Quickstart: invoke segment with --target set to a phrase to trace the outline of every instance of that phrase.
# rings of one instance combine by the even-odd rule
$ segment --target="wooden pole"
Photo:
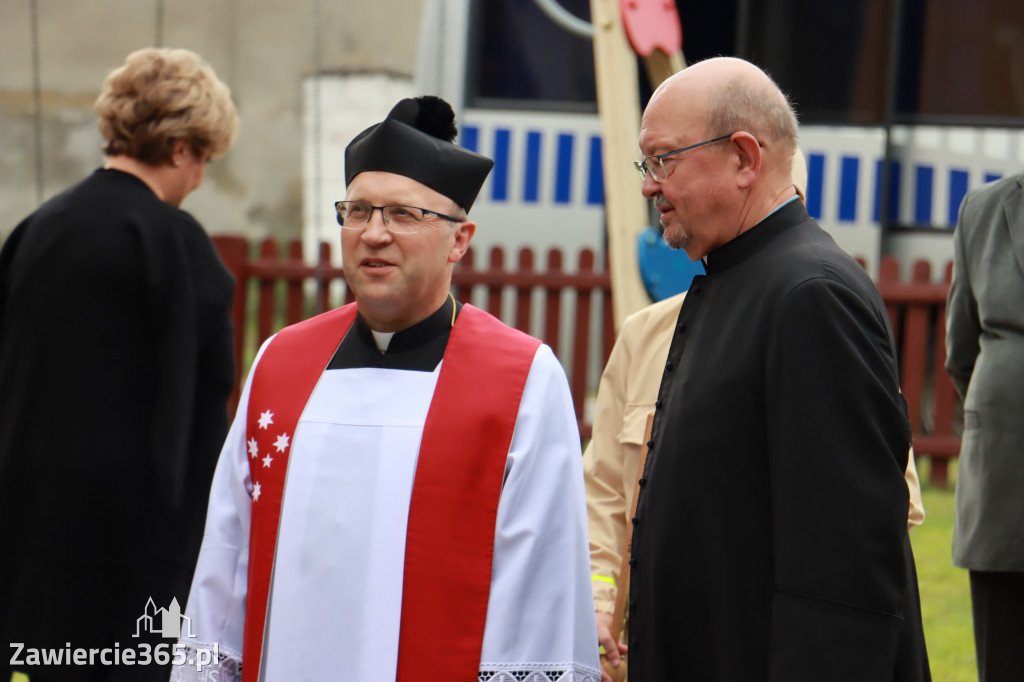
[[[640,157],[637,145],[640,123],[640,113],[637,99],[639,90],[636,56],[627,39],[622,25],[619,0],[591,0],[591,15],[594,28],[594,47],[598,108],[602,130],[602,152],[609,261],[612,286],[613,316],[617,330],[626,316],[652,303],[642,284],[638,265],[637,236],[649,221],[647,205],[640,192],[640,178],[631,163]]]

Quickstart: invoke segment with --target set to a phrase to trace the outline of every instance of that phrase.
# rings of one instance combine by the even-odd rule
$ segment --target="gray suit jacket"
[[[1024,173],[972,190],[963,201],[955,233],[954,268],[947,308],[947,369],[960,396],[964,399],[964,427],[958,472],[953,550],[954,562],[961,567],[981,571],[1024,571]]]

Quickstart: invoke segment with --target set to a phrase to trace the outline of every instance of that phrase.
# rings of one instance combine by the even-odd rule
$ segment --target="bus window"
[[[522,108],[596,112],[596,94],[593,49],[591,41],[571,34],[553,23],[532,0],[488,0],[472,2],[467,65],[466,105],[475,108]],[[589,0],[559,0],[564,8],[581,19],[590,21]]]
[[[975,125],[1001,125],[1020,126],[1024,121],[1024,4],[1018,0],[976,0],[968,4],[949,0],[918,0],[907,4],[902,29],[900,77],[897,95],[896,117],[899,122]]]

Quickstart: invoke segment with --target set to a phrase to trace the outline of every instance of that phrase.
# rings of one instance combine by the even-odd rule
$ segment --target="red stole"
[[[473,682],[477,679],[490,586],[496,516],[506,461],[524,387],[539,341],[509,327],[479,309],[465,305],[452,329],[425,424],[414,479],[407,531],[397,682],[433,679]],[[355,318],[354,303],[282,330],[267,347],[253,375],[247,413],[247,438],[253,490],[243,660],[243,682],[256,682],[259,674],[268,599],[290,441],[310,395]]]

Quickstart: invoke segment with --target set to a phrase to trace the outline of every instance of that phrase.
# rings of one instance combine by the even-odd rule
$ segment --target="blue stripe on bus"
[[[465,149],[476,152],[478,151],[478,144],[479,128],[476,126],[464,126],[461,131],[461,144]]]
[[[934,171],[933,167],[929,166],[918,165],[915,169],[915,197],[914,220],[917,225],[930,225],[932,220],[932,206]]]
[[[823,186],[824,174],[824,154],[808,154],[807,159],[807,165],[808,175],[806,191],[806,206],[810,215],[817,220],[821,220],[822,214]]]
[[[510,139],[511,135],[510,130],[499,128],[494,130],[494,140],[493,157],[495,164],[491,174],[492,186],[491,199],[495,201],[504,201],[508,199],[509,151]]]
[[[537,203],[539,195],[539,185],[541,141],[541,133],[537,131],[528,131],[526,137],[525,173],[523,195],[524,203]]]
[[[523,183],[522,202],[535,205],[540,201],[543,157],[544,132],[536,130],[524,131]],[[840,159],[837,216],[839,222],[856,223],[858,214],[858,200],[861,158],[844,154]],[[510,186],[512,129],[495,128],[492,154],[495,164],[491,177],[491,201],[509,201]],[[567,204],[572,202],[573,163],[576,135],[569,133],[557,133],[554,176],[554,203]],[[919,225],[932,225],[935,193],[936,167],[929,165],[916,165],[914,169],[914,192],[913,221]],[[602,140],[599,135],[588,135],[586,205],[601,206],[604,202]],[[821,220],[824,212],[825,153],[807,154],[807,209],[812,217]],[[948,171],[948,195],[944,197],[946,210],[945,223],[950,226],[955,225],[962,200],[970,189],[970,170],[951,167]],[[890,200],[888,222],[898,222],[902,183],[901,162],[892,160],[889,182]],[[880,222],[883,160],[875,162],[874,195],[872,218],[875,223]],[[481,127],[467,124],[461,131],[460,145],[473,152],[480,149]],[[985,184],[1001,179],[1003,173],[990,171],[983,174]]]
[[[570,134],[558,134],[557,143],[557,157],[554,199],[555,203],[566,204],[570,203],[572,172],[572,160],[574,137]]]
[[[843,156],[841,160],[840,181],[840,191],[838,217],[839,221],[856,222],[856,210],[859,167],[859,158],[850,156]]]
[[[593,135],[590,139],[589,160],[589,169],[587,193],[587,203],[591,205],[604,205],[603,180],[602,146],[601,137],[597,135]]]
[[[960,205],[968,189],[968,171],[959,169],[951,169],[949,177],[949,199],[948,206],[947,225],[951,227],[957,223]]]

